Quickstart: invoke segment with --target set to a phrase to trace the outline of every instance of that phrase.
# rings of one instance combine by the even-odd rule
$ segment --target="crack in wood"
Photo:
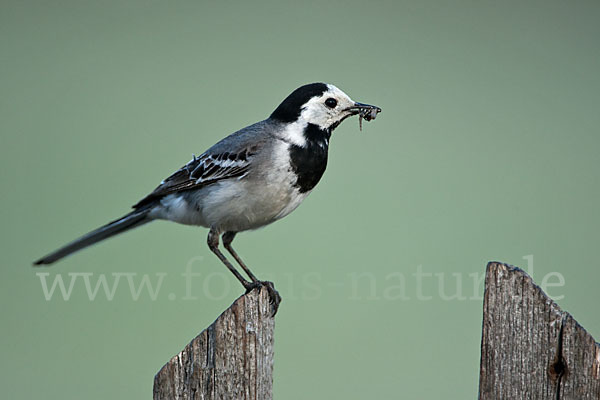
[[[558,334],[556,353],[555,357],[549,369],[549,373],[552,380],[556,382],[556,400],[560,400],[561,396],[560,397],[562,377],[565,377],[568,372],[568,368],[565,360],[563,354],[564,326],[566,322],[566,317],[564,314],[560,323],[559,336]]]

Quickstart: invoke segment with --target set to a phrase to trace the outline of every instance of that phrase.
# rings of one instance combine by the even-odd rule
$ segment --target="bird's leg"
[[[270,302],[273,309],[273,316],[277,311],[281,301],[281,297],[275,288],[272,282],[258,280],[241,259],[231,245],[231,244],[237,232],[227,231],[222,236],[224,246],[252,280],[249,284],[249,286],[245,286],[247,291],[248,292],[255,288],[265,287],[268,291],[270,298]]]
[[[218,248],[219,242],[219,232],[211,228],[208,235],[207,242],[210,249],[221,261],[234,275],[240,282],[246,290],[250,290],[254,287],[251,282],[249,282],[239,273]]]
[[[258,280],[256,277],[245,264],[231,245],[232,242],[236,235],[236,232],[230,231],[226,231],[222,236],[223,241],[223,245],[247,274],[250,278],[252,282],[257,282]]]

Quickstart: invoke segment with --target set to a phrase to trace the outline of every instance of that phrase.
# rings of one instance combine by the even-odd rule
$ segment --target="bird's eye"
[[[335,108],[337,104],[337,100],[333,98],[329,98],[325,101],[325,105],[330,108]]]

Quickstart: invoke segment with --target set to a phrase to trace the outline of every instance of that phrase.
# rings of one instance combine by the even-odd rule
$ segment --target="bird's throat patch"
[[[294,186],[298,188],[301,194],[313,189],[317,184],[321,178],[326,168],[327,163],[329,139],[331,135],[330,130],[322,130],[317,126],[313,124],[308,124],[304,131],[304,135],[306,139],[306,146],[300,146],[293,144],[289,147],[291,166],[297,178]]]

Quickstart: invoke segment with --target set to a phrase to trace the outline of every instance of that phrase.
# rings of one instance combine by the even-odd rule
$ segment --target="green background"
[[[356,119],[347,121],[333,133],[328,171],[315,191],[294,214],[264,229],[238,236],[237,248],[258,276],[274,280],[284,299],[276,321],[275,395],[277,399],[475,398],[477,394],[482,305],[469,274],[482,274],[489,259],[527,267],[526,256],[533,256],[534,278],[538,283],[551,271],[563,274],[565,285],[547,289],[595,337],[600,339],[598,247],[599,243],[600,5],[597,1],[371,1],[367,2],[33,1],[0,2],[0,107],[2,193],[0,210],[2,251],[0,384],[5,399],[151,398],[154,373],[242,293],[242,288],[205,247],[206,229],[157,222],[75,255],[48,269],[33,269],[30,262],[67,241],[122,214],[166,176],[224,136],[264,117],[295,87],[318,80],[335,84],[357,101],[379,105],[384,112],[359,133]],[[37,271],[69,279],[69,272],[106,273],[148,274],[156,282],[156,273],[168,273],[154,302],[146,293],[134,302],[124,280],[111,301],[101,293],[91,302],[80,279],[67,302],[57,294],[46,302]],[[185,300],[184,270],[189,262],[201,277],[193,279],[193,300]],[[456,293],[456,280],[461,278],[463,299],[444,300],[438,284],[443,281],[446,294]],[[424,278],[420,289],[414,275],[419,270],[437,275]],[[419,299],[417,289],[432,300]]]

